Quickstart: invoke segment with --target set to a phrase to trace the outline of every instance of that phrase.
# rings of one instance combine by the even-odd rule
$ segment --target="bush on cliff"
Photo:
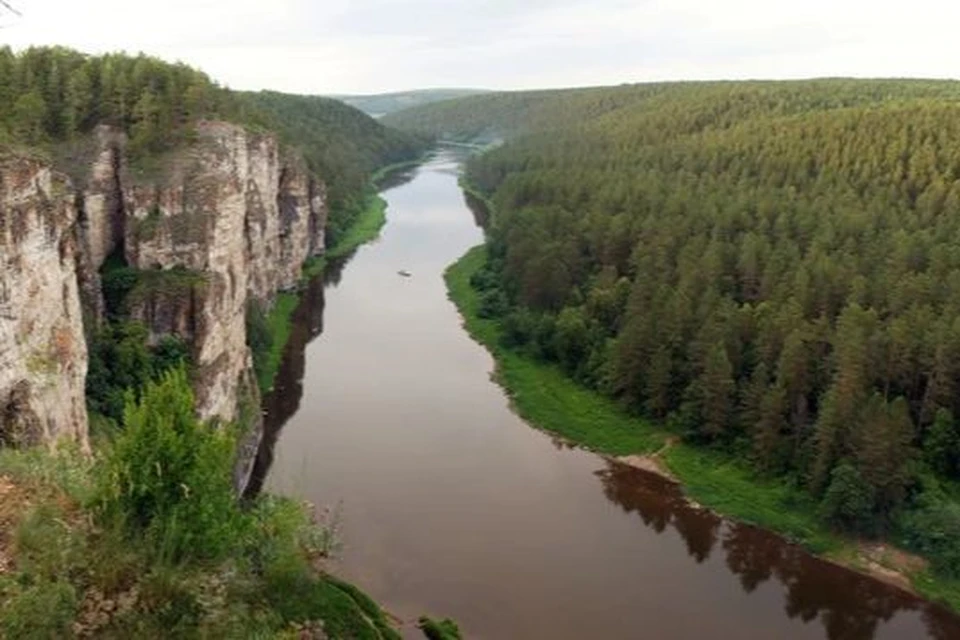
[[[101,454],[91,459],[75,450],[0,450],[0,622],[0,638],[100,637],[175,638],[186,637],[270,637],[397,638],[380,609],[359,591],[315,569],[316,561],[332,551],[331,532],[301,503],[265,495],[243,508],[229,485],[234,443],[229,431],[196,420],[192,393],[184,371],[176,368],[144,386],[138,399],[128,393],[123,428]]]
[[[139,402],[135,402],[129,392],[123,416],[124,429],[115,440],[103,464],[98,467],[99,483],[98,509],[106,524],[119,523],[133,536],[144,536],[155,554],[175,562],[188,558],[217,560],[224,557],[236,548],[245,532],[245,518],[237,508],[231,482],[231,471],[235,454],[234,440],[226,431],[201,423],[195,416],[193,394],[184,369],[180,368],[164,373],[158,382],[148,382]]]

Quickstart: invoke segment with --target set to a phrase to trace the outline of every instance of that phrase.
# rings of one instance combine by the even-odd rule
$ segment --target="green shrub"
[[[86,392],[89,409],[104,416],[117,423],[122,419],[128,389],[137,392],[149,382],[158,379],[163,372],[176,367],[188,367],[190,363],[190,353],[188,345],[180,338],[173,336],[164,336],[154,348],[148,345],[149,331],[144,325],[136,322],[117,321],[101,328],[92,337],[88,348],[89,358]]]
[[[44,579],[28,584],[0,584],[0,637],[28,640],[46,640],[71,636],[71,627],[77,610],[77,598],[75,589],[69,582],[60,579],[48,580]]]
[[[197,420],[194,414],[194,397],[185,372],[180,368],[163,374],[159,381],[147,384],[138,402],[128,393],[123,421],[124,427],[99,469],[98,498],[100,516],[107,522],[120,523],[132,535],[144,534],[157,558],[175,561],[191,558],[216,560],[225,557],[236,548],[244,532],[244,517],[236,505],[230,478],[235,450],[232,436]]]
[[[254,369],[259,378],[261,372],[265,371],[273,344],[273,336],[269,326],[268,317],[263,308],[256,300],[250,300],[247,305],[245,318],[246,322],[247,345],[251,348]]]
[[[459,640],[461,637],[459,629],[456,623],[449,619],[436,620],[426,616],[419,618],[418,624],[419,628],[423,631],[424,635],[431,640]]]
[[[478,311],[478,316],[487,319],[500,317],[506,312],[508,305],[506,298],[500,289],[492,289],[483,292],[480,298],[480,305]]]
[[[926,476],[924,490],[915,498],[914,508],[907,511],[899,518],[898,527],[907,546],[923,555],[930,560],[932,568],[937,574],[954,578],[960,578],[960,545],[955,541],[960,540],[960,505],[940,489],[938,482]]]
[[[848,461],[843,461],[832,471],[830,482],[820,506],[823,517],[830,522],[846,530],[854,532],[867,532],[873,520],[874,491],[865,481],[856,467]]]

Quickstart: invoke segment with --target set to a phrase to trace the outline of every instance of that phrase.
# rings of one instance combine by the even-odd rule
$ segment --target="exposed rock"
[[[175,333],[192,341],[198,370],[197,383],[198,408],[202,417],[236,418],[246,376],[252,368],[252,359],[246,344],[245,314],[249,299],[266,307],[271,305],[277,291],[297,286],[304,260],[322,248],[322,234],[326,213],[322,189],[311,190],[309,174],[301,158],[282,155],[275,136],[248,132],[240,126],[219,122],[200,123],[195,144],[165,160],[164,174],[126,189],[125,247],[128,264],[139,269],[169,271],[177,267],[202,276],[203,284],[164,286],[140,295],[134,305],[134,315],[148,324],[155,333]]]
[[[51,442],[63,438],[77,441],[86,446],[87,422],[84,394],[87,358],[78,288],[74,197],[68,180],[36,159],[14,156],[0,157],[0,439],[24,442],[42,441]]]
[[[153,341],[171,333],[188,341],[193,348],[198,413],[204,418],[237,419],[242,403],[256,406],[259,398],[246,341],[246,311],[250,300],[269,308],[277,292],[298,286],[304,261],[323,252],[326,211],[325,186],[314,181],[300,156],[282,151],[275,137],[221,122],[199,123],[195,143],[128,169],[125,157],[126,136],[105,125],[72,147],[68,162],[78,188],[37,160],[10,157],[0,163],[0,265],[0,438],[49,441],[64,435],[86,442],[84,383],[87,361],[81,300],[88,325],[102,321],[104,310],[99,271],[109,256],[121,248],[128,264],[142,273],[127,300],[130,313],[149,327]]]
[[[82,164],[81,173],[77,178],[77,183],[82,186],[76,197],[79,224],[77,228],[80,250],[78,254],[78,279],[86,322],[96,324],[104,317],[104,311],[99,271],[109,255],[119,248],[123,240],[124,220],[122,186],[122,177],[125,170],[125,159],[126,137],[119,129],[103,125],[96,127],[90,140],[85,143],[87,157]]]
[[[124,222],[121,177],[124,170],[124,153],[126,145],[126,137],[122,132],[107,126],[99,126],[94,130],[95,156],[90,166],[87,181],[81,193],[82,200],[81,225],[84,232],[85,245],[84,249],[94,269],[98,270],[123,239]]]

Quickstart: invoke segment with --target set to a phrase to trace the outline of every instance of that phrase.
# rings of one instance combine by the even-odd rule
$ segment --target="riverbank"
[[[615,402],[570,380],[559,368],[502,346],[499,322],[479,316],[480,296],[470,285],[470,279],[486,262],[485,246],[473,247],[444,273],[450,297],[460,310],[467,332],[490,351],[496,362],[495,380],[506,390],[517,413],[534,427],[604,455],[620,458],[630,456],[637,467],[640,460],[649,471],[663,468],[679,482],[690,501],[730,518],[774,531],[826,559],[944,603],[960,612],[960,582],[935,576],[912,561],[900,561],[910,556],[886,546],[890,553],[873,553],[874,546],[835,534],[819,520],[815,503],[804,491],[781,480],[760,477],[744,463],[725,454],[680,443],[675,434],[647,420],[627,413]]]
[[[303,267],[301,279],[304,283],[322,274],[330,260],[340,258],[347,255],[362,245],[376,238],[386,223],[386,201],[373,191],[371,187],[365,206],[358,215],[354,223],[333,247],[328,248],[323,255],[308,260]],[[277,296],[274,306],[267,315],[266,322],[270,337],[270,348],[263,360],[265,364],[256,374],[261,393],[265,393],[273,387],[273,382],[279,369],[290,334],[292,318],[299,302],[299,295],[295,292],[281,292]],[[371,184],[375,185],[387,176],[399,171],[417,166],[423,159],[394,164],[380,169],[371,179]]]

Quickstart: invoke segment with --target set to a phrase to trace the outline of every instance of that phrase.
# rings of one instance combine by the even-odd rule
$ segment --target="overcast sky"
[[[21,18],[6,16],[0,22],[0,39],[18,49],[34,44],[61,44],[90,52],[141,51],[198,66],[222,83],[238,89],[271,89],[301,93],[369,93],[425,87],[475,87],[505,89],[592,85],[672,79],[789,78],[821,76],[884,76],[960,77],[960,3],[953,0],[789,0],[448,0],[172,0],[149,2],[130,0],[8,0],[23,12]]]

